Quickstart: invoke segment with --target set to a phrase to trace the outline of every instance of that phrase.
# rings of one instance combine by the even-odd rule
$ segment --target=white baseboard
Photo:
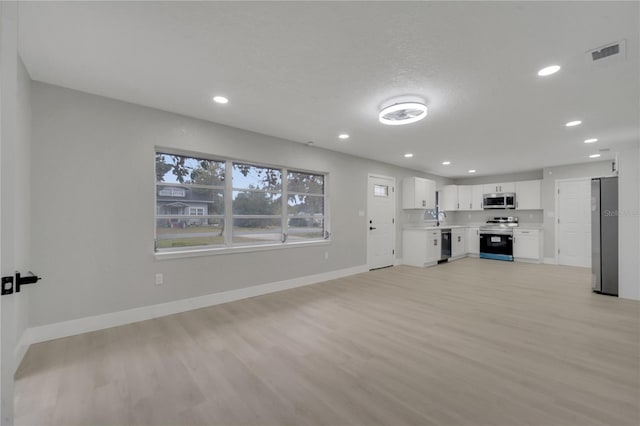
[[[56,323],[28,328],[21,338],[16,351],[16,360],[21,361],[28,348],[32,344],[132,323],[211,306],[276,292],[366,272],[369,268],[364,265],[349,268],[254,286],[196,297],[105,314],[87,317]]]
[[[555,258],[549,258],[545,257],[543,260],[543,263],[546,264],[556,265],[557,263]]]

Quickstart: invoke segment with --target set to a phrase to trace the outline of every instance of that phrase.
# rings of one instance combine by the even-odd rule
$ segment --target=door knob
[[[374,230],[378,228],[376,228],[371,226],[370,225],[369,230]]]

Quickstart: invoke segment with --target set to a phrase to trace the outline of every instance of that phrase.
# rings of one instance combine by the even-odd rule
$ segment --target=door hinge
[[[560,254],[560,249],[558,249],[558,254]]]
[[[395,192],[395,187],[392,187],[392,192]]]
[[[560,190],[558,187],[557,192],[559,194],[560,194]]]
[[[392,250],[392,254],[395,254],[395,250],[393,248]]]
[[[557,221],[558,224],[560,224],[560,218],[558,218]]]
[[[395,220],[396,219],[392,218],[392,224],[395,224]]]

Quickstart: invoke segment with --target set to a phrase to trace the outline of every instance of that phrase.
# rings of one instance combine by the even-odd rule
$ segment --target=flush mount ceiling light
[[[600,154],[593,154],[588,156],[590,157],[588,158],[598,158],[602,155]]]
[[[452,163],[449,161],[446,161],[442,162],[442,165],[449,165]]]
[[[411,153],[407,153],[403,155],[405,156],[403,157],[407,158],[411,158],[415,155]]]
[[[350,135],[345,133],[341,133],[343,134],[339,134],[338,137],[339,139],[344,140],[349,139]]]
[[[571,127],[579,125],[583,122],[579,120],[575,120],[573,121],[568,122],[564,125],[567,127]]]
[[[214,96],[213,99],[214,102],[221,104],[226,104],[229,102],[228,98],[227,98],[223,96]]]
[[[476,173],[476,170],[475,169],[472,169],[468,170],[468,173]]]
[[[552,65],[544,68],[538,71],[538,76],[548,76],[553,74],[559,71],[561,67],[557,65]]]
[[[590,143],[594,143],[598,141],[598,139],[596,138],[590,138],[592,139],[588,139],[584,140],[584,143],[588,144]]]
[[[420,100],[418,100],[414,97],[405,97],[401,98],[397,98],[387,103],[382,109],[379,114],[379,120],[382,124],[389,125],[403,125],[413,123],[423,119],[427,114],[427,106]]]

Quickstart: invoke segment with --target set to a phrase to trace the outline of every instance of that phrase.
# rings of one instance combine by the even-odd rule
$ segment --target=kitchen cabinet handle
[[[470,203],[470,206],[469,208],[471,211],[472,207],[472,203]]]
[[[437,246],[437,239],[434,239],[434,246]]]

